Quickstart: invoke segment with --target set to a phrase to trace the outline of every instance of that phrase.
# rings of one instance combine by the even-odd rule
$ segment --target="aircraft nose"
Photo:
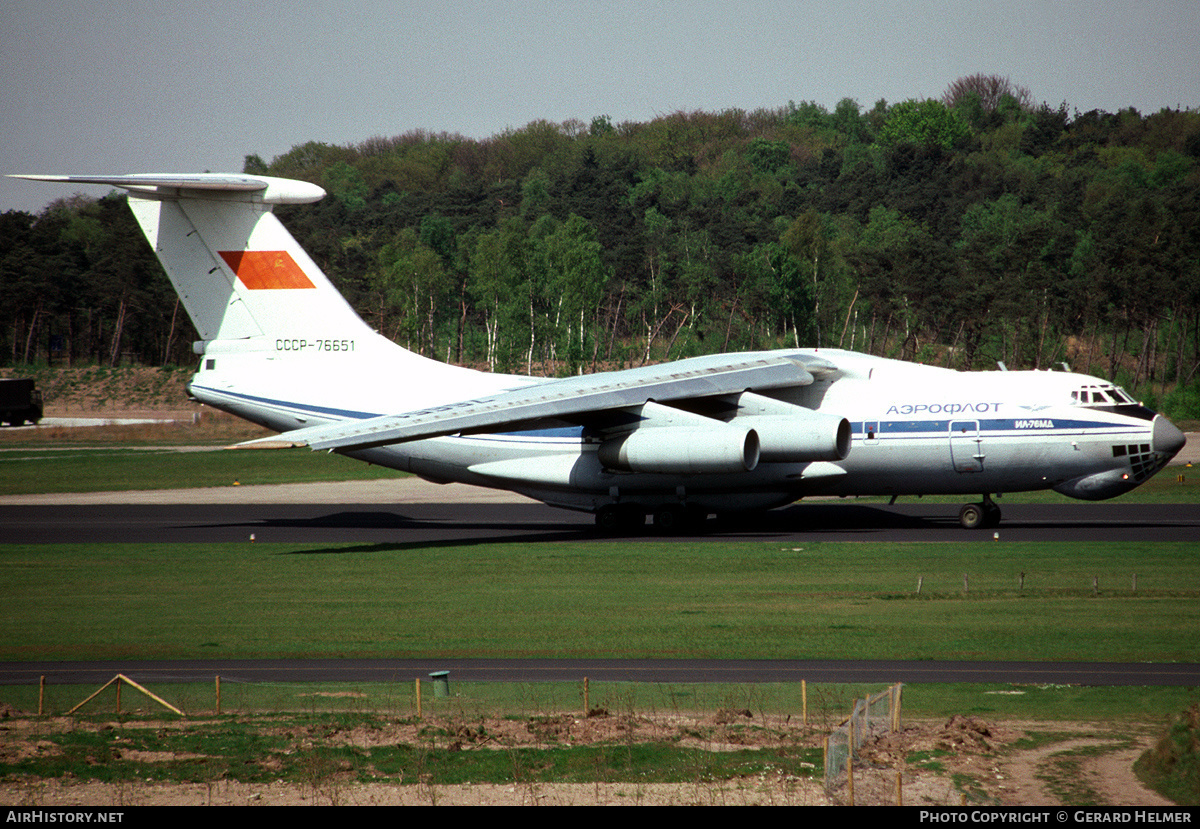
[[[1185,444],[1186,439],[1183,433],[1172,423],[1166,418],[1158,414],[1154,419],[1153,430],[1153,448],[1156,453],[1163,453],[1169,457],[1174,457]]]

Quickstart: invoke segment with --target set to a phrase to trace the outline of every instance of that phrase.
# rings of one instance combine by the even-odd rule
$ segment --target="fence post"
[[[854,802],[853,766],[853,750],[851,750],[847,757],[847,769],[848,797],[849,801],[848,805],[853,806]]]

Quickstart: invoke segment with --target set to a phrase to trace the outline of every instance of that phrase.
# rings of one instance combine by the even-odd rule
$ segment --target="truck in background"
[[[35,381],[30,378],[0,378],[0,425],[20,426],[26,423],[37,424],[43,415],[43,403],[42,392],[35,388]]]

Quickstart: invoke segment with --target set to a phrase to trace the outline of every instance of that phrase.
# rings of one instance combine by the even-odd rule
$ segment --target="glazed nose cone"
[[[1156,453],[1164,453],[1170,458],[1175,456],[1186,443],[1186,439],[1183,433],[1172,423],[1166,418],[1158,414],[1154,419],[1153,430],[1153,448]]]

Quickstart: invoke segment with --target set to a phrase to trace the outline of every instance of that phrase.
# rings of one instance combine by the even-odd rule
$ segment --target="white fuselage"
[[[1075,497],[1103,498],[1131,489],[1163,465],[1170,455],[1154,449],[1156,416],[1132,406],[1083,406],[1074,391],[1101,383],[1093,378],[1064,372],[960,372],[843,351],[807,351],[835,362],[838,372],[807,385],[769,392],[775,399],[849,419],[852,432],[851,450],[844,460],[803,463],[762,462],[750,471],[718,474],[672,475],[607,470],[597,457],[597,443],[576,426],[489,434],[447,436],[345,453],[356,458],[442,482],[456,482],[512,490],[553,505],[593,512],[616,501],[634,501],[647,507],[686,501],[715,513],[781,505],[806,495],[907,495],[1011,492],[1055,488]],[[338,349],[249,342],[208,351],[190,387],[201,401],[280,431],[441,405],[539,382],[535,379],[457,369],[412,355],[381,339],[340,343]]]

